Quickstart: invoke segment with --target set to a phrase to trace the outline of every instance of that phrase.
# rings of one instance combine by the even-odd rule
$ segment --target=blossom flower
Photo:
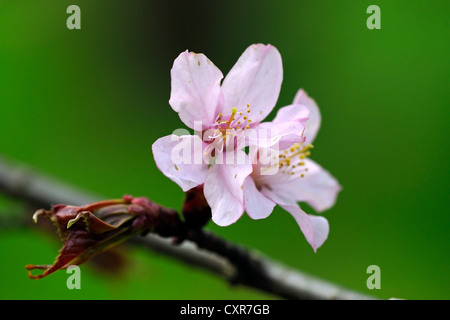
[[[298,112],[304,112],[302,108],[298,108],[299,105],[307,107],[310,112],[310,118],[306,123],[306,127],[304,132],[305,138],[304,142],[294,144],[279,154],[279,162],[275,165],[277,170],[275,174],[263,174],[265,170],[272,170],[273,166],[256,164],[251,174],[245,179],[244,188],[244,202],[245,210],[252,219],[262,219],[269,216],[277,203],[293,216],[309,243],[315,251],[321,246],[328,237],[329,229],[328,221],[324,217],[306,214],[296,202],[304,201],[314,208],[317,212],[321,212],[333,206],[341,187],[333,176],[314,161],[308,158],[310,154],[311,144],[317,134],[321,121],[320,112],[314,100],[309,97],[303,90],[299,90],[292,106],[281,109],[272,123],[283,122],[287,119],[295,119]]]
[[[253,168],[249,158],[243,149],[247,146],[270,147],[277,144],[284,148],[292,144],[301,142],[305,123],[308,118],[308,110],[304,107],[298,122],[287,118],[275,124],[261,122],[273,109],[279,96],[283,75],[281,56],[276,48],[270,45],[254,44],[247,48],[221,83],[224,74],[204,55],[186,51],[181,53],[175,60],[171,72],[171,92],[169,103],[185,125],[195,131],[195,135],[183,134],[179,136],[174,134],[160,138],[152,146],[155,162],[162,173],[175,182],[185,191],[203,184],[204,195],[212,211],[212,219],[217,225],[225,226],[235,222],[244,213],[244,202],[243,187],[244,181],[251,173]],[[181,161],[175,159],[180,151],[188,151]],[[257,133],[255,137],[249,133],[253,128],[253,132],[266,132],[265,137]]]

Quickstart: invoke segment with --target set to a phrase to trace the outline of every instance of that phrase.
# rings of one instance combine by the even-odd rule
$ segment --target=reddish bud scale
[[[81,207],[62,205],[53,206],[50,210],[38,210],[33,217],[35,222],[39,216],[43,215],[49,219],[55,224],[64,243],[53,265],[26,265],[30,279],[40,279],[58,270],[66,268],[71,265],[79,265],[96,255],[116,245],[132,236],[151,231],[166,237],[179,234],[184,226],[177,212],[163,207],[143,197],[137,198],[130,196],[124,196],[123,199],[97,202]],[[30,274],[33,269],[45,270],[42,274],[36,275]]]
[[[211,217],[211,209],[206,200],[203,191],[203,185],[200,185],[186,192],[186,195],[182,211],[183,216],[187,225],[192,228],[197,228],[199,229],[203,227],[210,221]]]

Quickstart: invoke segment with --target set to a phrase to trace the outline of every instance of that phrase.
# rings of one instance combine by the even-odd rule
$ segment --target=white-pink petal
[[[266,130],[269,134],[269,136],[278,136],[277,142],[279,150],[283,150],[295,143],[300,143],[305,141],[303,136],[305,129],[305,125],[309,118],[309,110],[305,106],[297,104],[286,106],[278,111],[275,119],[271,122],[264,122],[259,124],[258,130]],[[263,148],[268,146],[260,144]]]
[[[310,159],[304,159],[305,164],[303,167],[309,170],[304,173],[304,177],[300,177],[296,175],[291,177],[287,175],[278,174],[271,176],[263,176],[264,183],[270,186],[273,191],[280,199],[284,199],[284,203],[303,201],[307,203],[314,208],[317,212],[321,212],[330,208],[335,204],[339,191],[342,189],[338,182],[328,171],[324,169],[317,163]]]
[[[181,119],[188,127],[197,130],[194,126],[194,121],[202,121],[201,130],[208,129],[214,122],[218,113],[223,107],[224,100],[220,84],[224,74],[203,54],[197,54],[192,52],[184,51],[175,60],[171,72],[171,94],[169,102],[174,111],[178,112]]]
[[[319,216],[309,215],[304,212],[299,206],[291,205],[285,206],[282,208],[287,211],[293,216],[306,239],[313,249],[315,253],[319,247],[321,247],[327,238],[329,233],[329,225],[327,219],[323,217]]]
[[[263,195],[257,188],[251,176],[248,176],[244,183],[244,200],[245,210],[251,219],[264,219],[268,217],[272,212],[276,204],[270,199]]]
[[[219,164],[215,163],[210,166],[204,185],[204,193],[206,200],[211,208],[212,214],[212,219],[218,226],[227,226],[237,221],[242,215],[244,211],[244,202],[243,187],[244,181],[248,175],[252,172],[252,167],[248,160],[246,164]],[[243,153],[243,151],[235,151],[238,153]]]
[[[162,173],[180,186],[185,192],[196,186],[204,183],[208,170],[208,165],[204,163],[202,157],[204,144],[200,137],[195,135],[186,135],[182,136],[170,135],[161,138],[154,142],[152,146],[153,155],[158,168]]]
[[[277,49],[271,45],[257,44],[253,44],[245,50],[223,81],[222,88],[225,97],[224,114],[225,114],[234,107],[238,109],[249,104],[251,112],[248,116],[254,122],[259,122],[265,118],[273,109],[279,97],[283,75],[282,61],[281,56]]]
[[[299,122],[305,125],[310,118],[310,111],[308,107],[299,103],[295,103],[290,105],[280,108],[277,113],[273,121],[274,123],[295,122]]]
[[[305,174],[304,178],[299,178],[296,184],[294,184],[296,189],[296,200],[305,202],[312,206],[317,212],[322,212],[332,207],[336,202],[338,194],[342,188],[336,179],[326,170],[314,161],[310,159],[305,159],[305,167],[309,169]]]
[[[309,119],[306,123],[305,134],[306,139],[305,143],[308,144],[312,143],[317,135],[321,124],[321,116],[319,108],[317,104],[314,99],[310,98],[304,90],[300,89],[297,93],[294,99],[294,104],[299,104],[304,106],[308,108],[309,112],[310,112]]]
[[[323,217],[306,214],[292,198],[286,197],[287,196],[278,190],[262,188],[261,192],[267,197],[274,201],[293,216],[305,237],[307,241],[312,247],[315,252],[324,242],[327,239],[329,231],[329,225],[327,220]],[[274,185],[269,187],[274,188]]]

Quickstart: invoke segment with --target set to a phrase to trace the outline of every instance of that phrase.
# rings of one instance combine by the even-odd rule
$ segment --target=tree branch
[[[186,240],[175,246],[173,239],[163,238],[153,234],[133,237],[130,242],[147,248],[175,259],[204,270],[223,278],[234,285],[244,285],[262,290],[280,297],[290,299],[337,299],[350,300],[374,299],[374,297],[359,293],[328,282],[300,271],[285,266],[253,250],[249,250],[224,239],[206,230],[190,229],[186,234]],[[102,200],[101,196],[79,190],[22,165],[14,165],[0,157],[0,190],[11,197],[16,198],[38,208],[47,207],[61,203],[75,205],[82,205]]]

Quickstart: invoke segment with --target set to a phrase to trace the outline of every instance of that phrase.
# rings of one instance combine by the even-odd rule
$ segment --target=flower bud
[[[28,271],[30,279],[40,279],[58,270],[64,269],[71,265],[78,265],[88,260],[93,256],[104,251],[134,235],[142,234],[151,231],[164,236],[170,236],[177,233],[182,221],[170,210],[158,205],[146,198],[135,198],[131,196],[125,196],[121,199],[102,201],[80,207],[61,204],[53,206],[50,210],[39,209],[33,216],[35,223],[40,216],[44,216],[54,223],[64,243],[53,265],[29,265],[25,267]],[[36,269],[45,270],[41,275],[32,275],[30,271]]]
[[[202,228],[210,221],[211,217],[211,209],[206,200],[203,191],[203,184],[187,191],[184,203],[182,212],[186,223],[189,227],[194,228]]]

